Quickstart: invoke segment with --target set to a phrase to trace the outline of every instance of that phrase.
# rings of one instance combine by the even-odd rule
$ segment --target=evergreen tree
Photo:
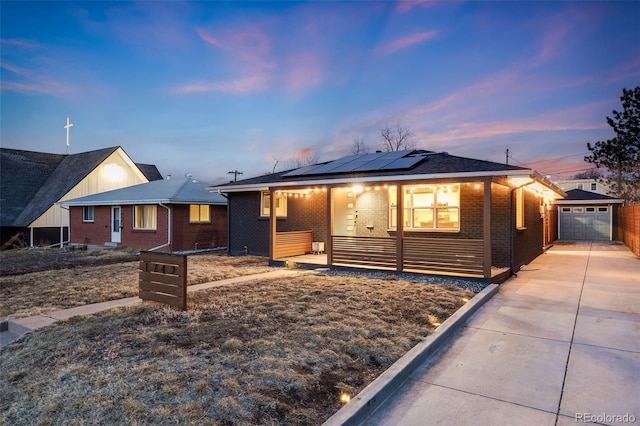
[[[621,100],[623,108],[621,112],[614,110],[613,117],[607,117],[607,122],[613,129],[616,136],[611,139],[597,142],[593,145],[587,142],[587,147],[591,154],[585,157],[585,161],[593,164],[597,167],[606,167],[610,173],[607,177],[606,182],[611,188],[614,195],[625,200],[628,204],[640,201],[640,86],[633,89],[623,89]]]

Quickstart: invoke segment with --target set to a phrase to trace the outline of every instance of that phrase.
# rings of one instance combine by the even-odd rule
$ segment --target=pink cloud
[[[299,91],[311,87],[319,85],[323,80],[323,73],[317,57],[309,52],[307,52],[300,54],[291,56],[288,61],[286,84],[290,90]]]
[[[3,45],[20,47],[23,48],[37,48],[42,46],[38,43],[33,41],[21,39],[1,39],[0,41]]]
[[[435,6],[438,2],[434,0],[399,0],[396,5],[395,11],[401,14],[409,12],[412,9],[416,7],[425,8],[429,8]]]
[[[0,67],[13,74],[20,79],[25,81],[11,81],[6,78],[3,78],[0,86],[2,91],[11,91],[29,94],[36,94],[36,93],[53,95],[72,92],[74,90],[73,86],[58,80],[52,79],[35,72],[3,62]]]
[[[268,77],[264,74],[261,73],[239,79],[227,81],[211,82],[199,82],[186,84],[175,89],[174,92],[179,94],[202,93],[213,92],[232,93],[236,94],[259,91],[266,89],[268,81]]]
[[[261,31],[254,27],[246,27],[246,28],[223,31],[221,35],[216,36],[200,28],[196,30],[201,39],[207,43],[224,50],[235,59],[241,63],[253,67],[257,66],[267,69],[275,67],[275,62],[270,58],[271,48],[269,38]]]
[[[403,37],[390,42],[383,45],[378,49],[379,54],[383,56],[387,55],[416,44],[432,38],[439,33],[436,31],[428,31],[426,32],[422,32]]]

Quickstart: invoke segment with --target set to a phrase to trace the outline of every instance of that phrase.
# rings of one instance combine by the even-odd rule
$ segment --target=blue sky
[[[1,143],[3,147],[65,153],[65,117],[71,117],[71,153],[121,145],[134,161],[155,164],[165,176],[190,174],[211,184],[233,178],[227,172],[236,169],[248,177],[269,172],[292,158],[315,154],[324,162],[350,153],[354,138],[363,138],[370,150],[381,149],[380,128],[400,124],[413,132],[417,147],[504,163],[506,147],[512,152],[511,164],[524,164],[556,178],[570,176],[588,167],[582,160],[588,143],[614,136],[604,117],[619,108],[622,89],[640,85],[640,2],[372,2],[24,2],[1,1]]]

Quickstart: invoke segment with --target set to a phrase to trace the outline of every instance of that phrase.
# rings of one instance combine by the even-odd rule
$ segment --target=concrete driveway
[[[499,292],[488,302],[433,356],[410,376],[409,380],[364,423],[368,425],[573,425],[577,423],[620,424],[640,424],[640,259],[620,243],[602,242],[557,242],[550,250],[522,269],[518,275],[500,286]]]

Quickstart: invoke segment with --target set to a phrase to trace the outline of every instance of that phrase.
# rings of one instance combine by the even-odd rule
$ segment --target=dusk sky
[[[1,27],[1,143],[3,147],[65,154],[66,118],[71,118],[70,153],[74,153],[120,145],[136,162],[156,164],[163,175],[182,176],[186,173],[211,184],[234,178],[226,172],[237,169],[245,178],[270,172],[278,159],[281,166],[289,159],[315,153],[325,162],[350,153],[354,138],[363,138],[370,150],[381,149],[380,128],[398,123],[412,131],[418,148],[504,163],[507,147],[513,156],[508,163],[532,167],[554,179],[571,176],[585,169],[586,144],[614,136],[605,118],[620,107],[621,89],[640,85],[640,2],[390,2],[160,2],[0,2]]]

